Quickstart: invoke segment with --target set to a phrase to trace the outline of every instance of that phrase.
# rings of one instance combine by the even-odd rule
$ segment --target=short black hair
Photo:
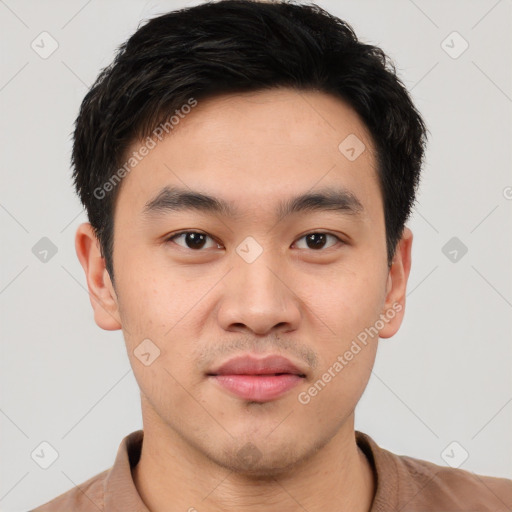
[[[360,42],[350,25],[313,3],[303,4],[292,1],[219,0],[169,12],[147,21],[120,47],[112,63],[103,69],[83,100],[75,125],[72,158],[74,184],[99,242],[109,275],[114,281],[113,252],[114,204],[121,185],[114,186],[130,169],[126,166],[128,147],[136,141],[149,137],[159,125],[166,124],[186,104],[218,95],[287,87],[300,91],[315,90],[336,96],[356,111],[371,134],[376,151],[377,171],[384,207],[388,267],[392,262],[396,248],[415,201],[426,142],[427,130],[404,85],[397,76],[395,67],[380,47]]]

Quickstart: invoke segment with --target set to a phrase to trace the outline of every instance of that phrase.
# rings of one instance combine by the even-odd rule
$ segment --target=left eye
[[[219,244],[213,241],[211,237],[205,233],[192,231],[186,231],[184,232],[178,233],[168,238],[167,241],[173,241],[179,239],[181,236],[185,245],[178,243],[181,247],[197,250],[217,246],[217,248],[222,248]],[[307,246],[307,248],[318,251],[320,249],[325,248],[327,239],[329,237],[335,241],[327,247],[333,246],[337,241],[342,243],[341,239],[334,235],[322,232],[312,232],[298,239],[299,241],[304,239]],[[205,241],[209,238],[213,243],[208,247],[206,246]]]
[[[342,241],[336,236],[328,233],[320,232],[313,232],[315,233],[310,233],[300,238],[299,240],[305,239],[309,249],[317,250],[325,248],[327,237],[334,239],[334,243],[327,247],[330,247],[336,243]]]

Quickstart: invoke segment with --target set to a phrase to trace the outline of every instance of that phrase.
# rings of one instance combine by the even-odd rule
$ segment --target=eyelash
[[[215,241],[213,237],[204,232],[191,230],[185,230],[173,234],[167,237],[164,241],[166,243],[177,243],[172,240],[182,235],[191,234],[199,234],[204,235]],[[320,231],[314,231],[305,234],[296,240],[300,240],[312,234],[322,234],[331,236],[344,246],[345,242],[336,235],[332,233]],[[183,249],[189,250],[195,252],[205,252],[202,248],[197,250],[186,247],[176,244]],[[323,252],[323,248],[315,250],[316,249],[310,249],[311,251],[316,252]],[[329,249],[336,245],[334,245],[326,248]]]

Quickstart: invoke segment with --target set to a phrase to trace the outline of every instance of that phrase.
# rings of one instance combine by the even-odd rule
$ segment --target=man
[[[360,43],[349,25],[317,7],[287,3],[223,0],[161,15],[140,28],[122,47],[113,64],[103,71],[83,102],[76,124],[73,153],[75,185],[90,219],[76,230],[76,251],[85,272],[96,323],[105,330],[122,329],[134,374],[140,387],[144,428],[123,439],[114,466],[35,511],[76,511],[227,512],[280,510],[285,512],[426,510],[491,511],[512,509],[512,481],[445,467],[383,450],[368,435],[354,430],[354,409],[368,383],[380,338],[391,338],[402,325],[413,235],[406,225],[418,187],[426,137],[425,125],[381,49]]]

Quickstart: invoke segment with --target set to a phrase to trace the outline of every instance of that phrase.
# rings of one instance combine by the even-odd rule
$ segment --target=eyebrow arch
[[[237,218],[239,214],[233,204],[224,200],[196,191],[175,186],[174,187],[166,186],[152,199],[145,204],[142,214],[146,217],[173,212],[188,211],[196,211],[207,214],[215,213],[225,217]],[[351,192],[343,188],[323,188],[311,193],[305,193],[285,200],[278,204],[276,211],[276,217],[278,222],[293,214],[317,211],[333,211],[352,216],[361,216],[364,212],[364,208],[360,200]]]

